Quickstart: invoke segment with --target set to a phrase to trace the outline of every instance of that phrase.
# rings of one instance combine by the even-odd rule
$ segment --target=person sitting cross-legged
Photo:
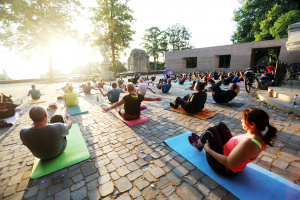
[[[171,80],[172,82],[171,78],[168,78],[167,83],[159,83],[159,86],[158,84],[157,88],[162,90],[163,93],[168,93],[172,86],[171,84]]]
[[[148,86],[148,83],[145,83],[143,79],[139,79],[139,82],[137,92],[138,94],[142,94],[144,97],[146,94],[147,89],[149,89],[153,94],[157,94]]]
[[[34,89],[36,88],[35,85],[30,86],[32,87],[31,91],[30,89],[27,95],[28,96],[32,95],[31,96],[31,98],[34,99],[39,99],[42,94],[41,95],[40,90]]]
[[[140,118],[140,111],[146,108],[144,107],[146,106],[141,106],[141,102],[144,101],[161,101],[162,99],[158,97],[156,98],[144,97],[143,95],[135,93],[135,88],[133,84],[131,83],[130,82],[127,86],[127,87],[129,94],[123,97],[120,101],[116,103],[112,106],[108,108],[104,108],[102,109],[104,113],[108,112],[108,111],[124,104],[124,109],[120,110],[119,113],[124,119],[128,120],[132,120]]]
[[[170,106],[176,109],[181,105],[181,109],[182,108],[187,112],[193,114],[200,112],[204,107],[205,102],[206,104],[207,95],[205,91],[203,91],[205,87],[205,83],[203,82],[196,82],[195,86],[194,88],[196,92],[191,95],[186,95],[184,98],[178,97],[175,99],[174,104],[170,102]]]
[[[78,97],[81,95],[78,93],[74,93],[73,91],[73,87],[71,86],[68,87],[69,93],[65,93],[63,96],[63,97],[65,100],[65,102],[66,106],[70,107],[77,106],[79,104]]]
[[[50,159],[55,157],[62,153],[65,149],[67,145],[66,137],[69,133],[69,130],[72,126],[72,122],[71,117],[68,113],[66,116],[67,123],[65,124],[62,116],[60,115],[53,116],[50,121],[53,124],[48,124],[47,119],[48,121],[48,116],[47,112],[45,108],[40,106],[34,106],[29,110],[29,115],[33,122],[34,123],[32,127],[26,128],[21,129],[20,136],[23,144],[31,151],[34,156],[40,159]]]
[[[11,102],[4,102],[4,98],[3,96],[5,95],[1,94],[0,95],[0,119],[3,119],[11,117],[15,115],[15,108],[21,105],[23,101],[22,101],[18,104],[14,104]]]
[[[100,87],[99,90],[104,97],[108,96],[108,100],[112,103],[115,103],[119,101],[120,93],[125,93],[125,87],[124,89],[118,88],[117,87],[117,83],[115,82],[114,81],[111,85],[113,89],[108,91],[105,95],[101,89]]]

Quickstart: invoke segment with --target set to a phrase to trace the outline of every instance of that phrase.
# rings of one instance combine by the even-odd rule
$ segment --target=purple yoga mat
[[[21,109],[16,109],[15,111],[15,115],[11,117],[4,119],[7,123],[9,123],[14,124],[14,123],[17,119],[18,115],[20,115],[21,111]]]

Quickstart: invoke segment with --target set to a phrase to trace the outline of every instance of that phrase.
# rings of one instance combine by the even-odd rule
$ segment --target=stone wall
[[[127,62],[128,68],[130,71],[137,72],[149,72],[150,70],[149,56],[147,54],[144,50],[140,49],[134,49],[132,50]]]
[[[288,52],[286,46],[287,39],[270,40],[238,44],[236,44],[221,46],[202,48],[193,49],[167,52],[165,62],[166,62],[165,66],[167,70],[172,70],[175,72],[183,72],[204,71],[223,70],[227,72],[232,71],[239,70],[243,69],[244,70],[250,66],[251,59],[252,49],[264,48],[277,47],[281,47],[280,50],[279,60],[289,63],[300,63],[300,53],[290,54]],[[219,68],[219,55],[231,55],[230,68]],[[186,68],[186,57],[197,57],[197,68]]]

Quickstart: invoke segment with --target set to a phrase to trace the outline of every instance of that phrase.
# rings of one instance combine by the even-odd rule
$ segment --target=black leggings
[[[205,144],[207,139],[209,141],[210,147],[213,150],[218,153],[223,155],[223,147],[232,137],[231,133],[227,126],[222,122],[218,123],[220,124],[214,125],[216,126],[208,128],[205,132],[204,131],[200,137],[202,144]],[[228,169],[222,164],[218,162],[215,158],[208,153],[206,153],[206,156],[208,163],[213,170],[220,174],[228,176],[232,175],[236,174],[235,173]]]

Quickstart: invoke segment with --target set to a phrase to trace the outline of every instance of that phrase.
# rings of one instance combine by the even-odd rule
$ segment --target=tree
[[[300,10],[300,4],[299,0],[284,0],[286,1],[278,0],[244,0],[240,2],[242,2],[242,6],[238,9],[234,11],[234,16],[233,20],[237,23],[237,27],[231,38],[233,43],[242,43],[247,42],[258,41],[268,39],[275,39],[270,32],[271,27],[272,28],[279,17],[292,10]]]
[[[132,15],[133,11],[127,6],[128,0],[97,0],[98,7],[93,8],[94,16],[93,15],[92,20],[94,27],[93,34],[95,38],[94,41],[95,45],[100,46],[104,44],[110,47],[111,55],[110,55],[112,59],[114,72],[116,75],[116,58],[124,49],[128,48],[130,43],[133,39],[132,36],[136,33],[131,29],[131,25],[134,20]]]
[[[6,0],[4,1],[0,1],[0,17],[1,21],[0,26],[0,38],[1,44],[11,49],[14,48],[21,52],[27,52],[38,47],[47,48],[49,60],[49,69],[50,79],[53,80],[53,71],[52,44],[53,39],[60,39],[68,35],[70,35],[75,32],[71,30],[72,14],[80,5],[79,0],[17,0]]]
[[[191,34],[188,30],[188,29],[184,27],[184,26],[177,23],[170,28],[169,27],[166,31],[166,35],[168,39],[168,41],[172,51],[190,49],[194,47],[189,43],[190,37],[191,39]]]
[[[160,50],[161,52],[160,45],[160,38],[162,33],[158,27],[152,27],[148,29],[147,29],[145,34],[144,34],[143,38],[142,38],[144,42],[143,41],[143,46],[146,50],[149,56],[153,56],[155,65],[155,69],[157,69],[157,61],[159,56]]]

